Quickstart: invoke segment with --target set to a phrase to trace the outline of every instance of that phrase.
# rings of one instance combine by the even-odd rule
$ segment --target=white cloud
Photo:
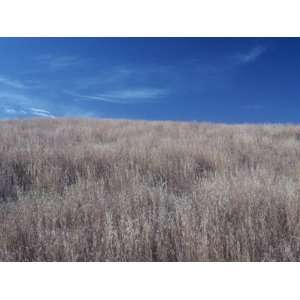
[[[0,108],[0,112],[2,107],[2,111],[5,115],[9,115],[11,117],[22,117],[27,116],[25,117],[35,116],[40,117],[55,118],[55,116],[53,115],[48,111],[44,109],[34,108],[28,108],[21,106],[17,106],[5,105],[1,107]]]
[[[261,46],[256,46],[249,51],[245,53],[241,54],[241,53],[237,55],[237,57],[240,62],[240,63],[244,63],[244,64],[253,62],[259,58],[266,50],[266,48]]]
[[[112,98],[127,99],[151,99],[159,97],[164,95],[165,94],[165,90],[154,88],[144,88],[140,89],[129,89],[118,91],[114,91],[109,93],[105,93],[101,95],[104,97]]]
[[[137,88],[135,89],[127,89],[103,93],[92,95],[81,95],[72,93],[68,93],[74,96],[87,99],[113,103],[128,104],[135,104],[139,103],[152,102],[157,99],[167,94],[167,92],[165,89],[151,88]]]
[[[41,100],[37,99],[30,96],[24,95],[17,92],[11,92],[7,93],[3,92],[0,92],[0,117],[6,116],[11,117],[23,117],[38,116],[42,117],[55,118],[53,114],[44,108],[34,107],[36,105],[41,105]]]
[[[31,103],[32,100],[33,99],[25,95],[21,94],[17,92],[0,92],[0,99],[3,103],[3,101],[12,103],[20,105],[24,104],[28,104]]]
[[[4,76],[0,76],[0,84],[2,84],[8,87],[14,88],[17,89],[26,89],[29,87],[20,81],[10,79]]]
[[[81,59],[79,57],[75,56],[56,56],[49,54],[45,54],[47,55],[41,55],[37,57],[36,58],[37,61],[42,64],[46,66],[49,70],[54,71],[55,71],[68,68],[72,66],[77,65],[81,63]]]
[[[54,115],[38,112],[33,112],[31,113],[35,116],[44,117],[51,118],[55,118],[55,116],[52,116]]]
[[[33,112],[40,113],[44,113],[49,114],[50,112],[46,110],[38,108],[31,108],[29,109]]]
[[[16,114],[17,112],[18,111],[12,108],[4,107],[3,110],[5,113],[10,114]]]
[[[23,116],[28,114],[28,112],[27,112],[20,106],[2,105],[0,107],[0,112],[4,113],[4,115],[8,115],[12,117],[19,116]]]
[[[48,111],[44,109],[36,108],[30,108],[31,114],[35,116],[38,116],[51,118],[55,118],[55,116],[53,115]]]

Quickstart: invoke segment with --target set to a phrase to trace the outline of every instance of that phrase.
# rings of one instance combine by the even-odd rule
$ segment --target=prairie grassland
[[[36,119],[32,120],[0,122],[0,261],[298,261],[300,257],[300,127],[285,125],[230,125],[198,123],[93,120]]]

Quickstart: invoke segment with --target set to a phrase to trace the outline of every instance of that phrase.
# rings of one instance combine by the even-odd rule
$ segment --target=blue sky
[[[0,119],[38,117],[85,117],[199,121],[238,123],[300,122],[300,39],[279,38],[54,38],[0,38]]]

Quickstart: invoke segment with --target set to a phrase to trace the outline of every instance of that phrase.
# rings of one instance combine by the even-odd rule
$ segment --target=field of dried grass
[[[229,125],[198,123],[91,120],[36,119],[20,121],[0,121],[0,261],[300,261],[300,127],[284,125]]]

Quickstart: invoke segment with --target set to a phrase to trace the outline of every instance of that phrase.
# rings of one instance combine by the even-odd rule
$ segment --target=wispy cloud
[[[42,117],[54,118],[55,116],[49,111],[41,107],[42,104],[47,106],[46,102],[38,98],[33,97],[29,95],[23,94],[18,91],[13,92],[0,92],[0,117],[16,118],[31,117],[37,116]],[[37,105],[37,107],[33,106]]]
[[[11,78],[10,76],[6,76],[2,74],[1,76],[0,74],[0,86],[7,88],[5,89],[21,90],[38,89],[42,89],[44,86],[37,80],[19,80],[15,78]]]
[[[49,114],[49,111],[45,110],[46,109],[34,108],[30,108],[30,109],[32,112],[43,113]]]
[[[21,105],[11,105],[8,104],[4,105],[0,105],[0,115],[4,115],[4,116],[16,118],[25,117],[32,117],[36,116],[38,117],[55,118],[55,116],[48,111],[44,109],[36,108],[27,108]]]
[[[2,106],[2,110],[5,114],[13,116],[23,116],[28,114],[28,112],[27,112],[23,109],[17,108],[13,108],[8,106],[4,106],[3,108]]]
[[[127,99],[154,99],[162,96],[166,94],[166,91],[162,89],[154,88],[143,88],[139,89],[129,89],[118,91],[114,91],[109,93],[105,93],[101,95],[104,97],[110,98]]]
[[[18,111],[16,109],[7,107],[4,107],[3,110],[6,114],[16,114]]]
[[[2,103],[9,103],[21,105],[29,104],[32,102],[32,98],[17,92],[0,92],[0,99]]]
[[[48,111],[44,109],[36,108],[30,108],[30,110],[31,114],[35,116],[46,117],[51,118],[55,118],[55,116],[53,115]]]
[[[141,68],[137,68],[139,67],[135,66],[114,66],[107,68],[99,68],[95,73],[88,76],[80,77],[75,79],[74,84],[76,85],[76,89],[81,90],[92,88],[91,89],[102,87],[113,87],[120,84],[127,85],[138,82],[140,83],[148,78],[151,73],[147,67]]]
[[[153,102],[166,95],[167,93],[166,89],[152,88],[136,88],[134,89],[127,89],[102,93],[91,95],[83,95],[67,92],[70,94],[77,97],[84,99],[100,101],[113,103],[128,104],[135,104],[140,103]]]
[[[44,54],[46,55],[41,55],[36,58],[36,61],[40,63],[46,67],[51,71],[55,71],[69,68],[70,67],[81,64],[82,60],[77,56],[57,56],[50,54]]]
[[[205,89],[217,86],[227,86],[231,79],[234,75],[236,70],[241,69],[245,66],[254,62],[261,58],[262,55],[264,55],[268,48],[262,45],[258,46],[254,46],[243,51],[239,51],[229,52],[221,54],[213,60],[194,59],[190,60],[185,63],[186,69],[187,70],[186,75],[189,71],[194,70],[193,76],[198,76],[199,82],[204,83],[203,88]]]
[[[257,60],[262,54],[266,52],[266,47],[261,46],[257,46],[244,53],[240,53],[237,55],[237,59],[238,59],[240,63],[245,64],[253,62]]]
[[[0,84],[4,85],[11,88],[20,89],[25,89],[29,88],[29,86],[18,80],[14,80],[4,76],[0,75]]]

